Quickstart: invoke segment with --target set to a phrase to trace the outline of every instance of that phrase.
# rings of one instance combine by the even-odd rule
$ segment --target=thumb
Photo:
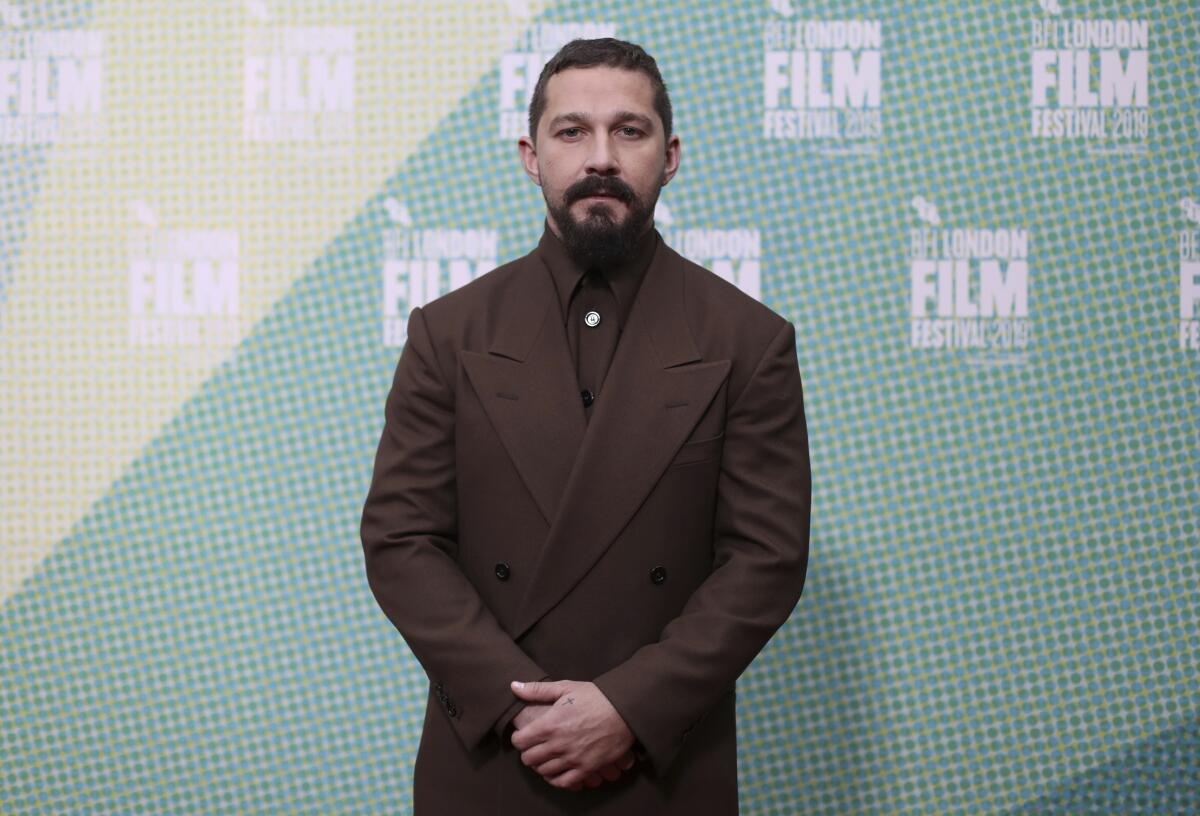
[[[511,686],[515,695],[521,699],[530,702],[554,702],[565,692],[562,681],[541,681],[527,682],[513,681]]]

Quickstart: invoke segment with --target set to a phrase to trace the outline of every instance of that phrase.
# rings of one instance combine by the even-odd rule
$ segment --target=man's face
[[[661,120],[653,106],[653,91],[649,77],[640,72],[602,66],[566,69],[552,76],[546,84],[546,105],[538,124],[536,148],[528,136],[518,140],[526,173],[541,187],[548,209],[547,220],[570,254],[587,269],[601,267],[625,259],[638,238],[652,225],[654,208],[661,189],[678,169],[680,149],[678,135],[666,141]]]

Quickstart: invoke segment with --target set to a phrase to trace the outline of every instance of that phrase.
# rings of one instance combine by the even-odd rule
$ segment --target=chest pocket
[[[680,467],[712,461],[719,458],[723,449],[725,430],[726,395],[728,384],[728,377],[720,385],[700,418],[695,424],[689,437],[677,451],[668,468]]]
[[[709,461],[719,457],[723,446],[724,432],[717,435],[691,441],[682,445],[671,463],[668,467],[680,467]]]

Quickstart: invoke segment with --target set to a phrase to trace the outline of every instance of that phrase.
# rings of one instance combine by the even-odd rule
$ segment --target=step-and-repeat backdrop
[[[409,310],[534,247],[545,205],[518,165],[529,95],[544,61],[571,37],[615,36],[640,43],[657,58],[672,95],[684,158],[655,215],[666,241],[795,322],[811,440],[814,493],[810,577],[797,610],[739,682],[739,773],[745,814],[1179,814],[1200,812],[1200,558],[1200,176],[1197,172],[1200,22],[1194,3],[1092,0],[618,2],[293,0],[0,2],[0,811],[7,813],[406,813],[428,679],[367,589],[357,527]]]

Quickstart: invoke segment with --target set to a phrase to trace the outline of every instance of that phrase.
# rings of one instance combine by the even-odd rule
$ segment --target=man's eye
[[[640,135],[641,131],[637,128],[630,126],[626,126],[621,129],[628,135],[633,136]]]
[[[561,135],[567,135],[569,138],[573,132],[578,132],[580,129],[576,127],[571,127],[573,128],[568,128],[561,131],[560,132]]]

